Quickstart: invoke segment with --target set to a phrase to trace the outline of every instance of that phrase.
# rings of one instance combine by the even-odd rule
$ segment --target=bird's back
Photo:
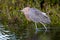
[[[39,11],[39,10],[34,8],[30,8],[30,9],[28,13],[30,19],[34,22],[40,22],[49,24],[51,22],[49,17],[43,12]]]

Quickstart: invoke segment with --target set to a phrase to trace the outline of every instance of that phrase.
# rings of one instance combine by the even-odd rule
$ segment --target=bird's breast
[[[30,21],[31,21],[28,14],[24,14],[27,20]]]

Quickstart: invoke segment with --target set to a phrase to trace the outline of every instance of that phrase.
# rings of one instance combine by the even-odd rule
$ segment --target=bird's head
[[[22,10],[20,11],[25,13],[29,11],[30,7],[26,7],[22,9]]]

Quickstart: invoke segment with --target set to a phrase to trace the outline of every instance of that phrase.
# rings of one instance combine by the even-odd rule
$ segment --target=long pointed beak
[[[23,10],[19,10],[22,12],[23,12]]]
[[[18,10],[18,12],[23,12],[23,10]]]

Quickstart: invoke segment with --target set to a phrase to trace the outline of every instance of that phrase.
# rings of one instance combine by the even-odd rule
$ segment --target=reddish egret
[[[24,14],[27,19],[27,20],[35,22],[36,29],[36,33],[38,30],[36,22],[37,24],[38,22],[42,24],[44,27],[46,32],[47,30],[47,26],[46,28],[45,24],[49,24],[51,22],[50,19],[46,14],[47,13],[42,12],[39,10],[35,8],[25,7],[25,8],[21,10]]]

